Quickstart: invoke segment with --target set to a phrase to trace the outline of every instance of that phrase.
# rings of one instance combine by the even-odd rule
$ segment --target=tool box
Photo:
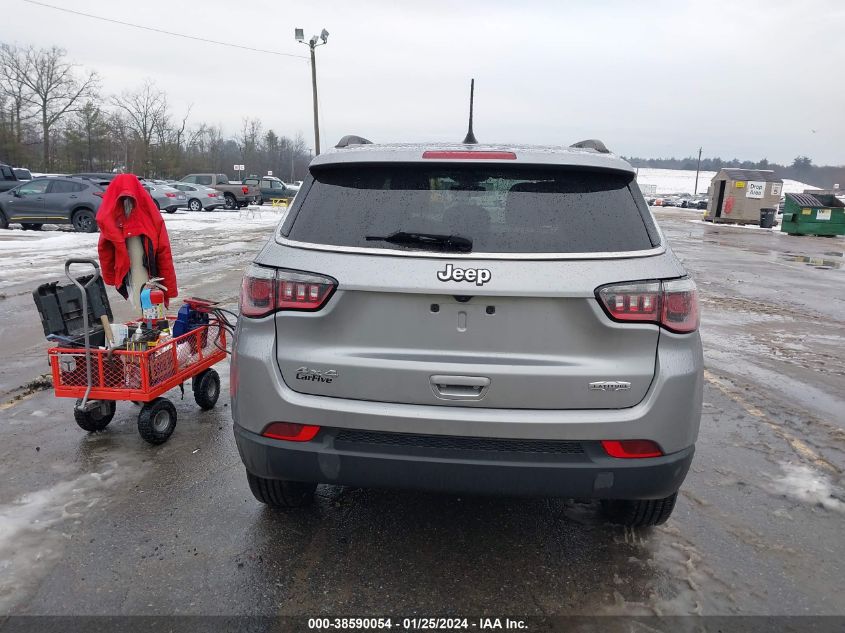
[[[83,304],[87,303],[90,344],[96,347],[105,346],[105,334],[100,321],[101,316],[105,315],[112,321],[112,312],[103,279],[98,276],[95,282],[91,283],[93,275],[77,277],[77,281],[83,286],[90,283],[86,288],[87,302],[83,302],[82,293],[74,283],[68,283],[63,285],[58,282],[45,283],[32,292],[35,303],[40,315],[44,332],[49,339],[71,347],[84,347],[84,333]]]

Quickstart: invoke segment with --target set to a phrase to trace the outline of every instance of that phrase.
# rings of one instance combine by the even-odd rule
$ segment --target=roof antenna
[[[469,122],[468,131],[466,136],[463,141],[463,144],[479,144],[473,132],[473,111],[474,89],[474,79],[475,78],[471,79],[470,102]]]

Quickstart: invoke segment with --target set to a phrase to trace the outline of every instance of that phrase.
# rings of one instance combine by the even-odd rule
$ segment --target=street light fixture
[[[304,38],[304,29],[295,28],[295,38],[297,42],[309,45],[311,58],[312,82],[314,121],[315,155],[319,155],[320,151],[320,143],[318,113],[317,82],[316,77],[315,51],[316,47],[327,44],[329,33],[324,27],[319,35],[314,35],[307,43]]]

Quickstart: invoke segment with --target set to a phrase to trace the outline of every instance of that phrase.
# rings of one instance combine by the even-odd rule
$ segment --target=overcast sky
[[[601,138],[616,153],[648,157],[689,156],[703,146],[705,156],[790,162],[798,154],[810,156],[816,164],[845,164],[845,84],[841,72],[845,51],[845,3],[841,0],[580,1],[412,1],[144,0],[43,0],[48,3],[124,21],[304,56],[309,50],[293,40],[294,27],[304,27],[307,37],[325,28],[330,32],[328,45],[317,49],[323,147],[354,132],[376,141],[461,140],[465,134],[469,78],[476,77],[476,135],[481,142],[565,144],[586,138]],[[71,15],[18,0],[3,0],[0,41],[64,47],[73,60],[100,73],[104,95],[135,88],[148,76],[166,91],[176,115],[193,103],[191,120],[222,124],[228,134],[236,134],[244,117],[258,117],[266,128],[291,136],[301,131],[313,143],[309,61],[191,41]]]

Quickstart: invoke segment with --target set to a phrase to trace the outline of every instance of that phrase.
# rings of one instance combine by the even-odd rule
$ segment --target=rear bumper
[[[289,442],[262,437],[235,424],[235,438],[242,459],[249,472],[263,478],[381,488],[400,488],[483,494],[610,499],[653,499],[666,497],[679,489],[689,468],[694,452],[694,446],[663,457],[644,459],[618,459],[607,456],[598,442],[567,442],[581,449],[561,452],[535,452],[520,450],[459,449],[374,441],[344,440],[337,429],[325,429],[311,442]]]

